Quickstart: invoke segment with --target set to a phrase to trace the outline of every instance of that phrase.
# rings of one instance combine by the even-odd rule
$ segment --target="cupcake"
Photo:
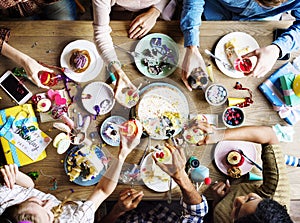
[[[87,50],[83,50],[75,49],[71,52],[70,63],[70,64],[74,72],[79,73],[81,73],[85,71],[89,66],[91,61],[89,53]]]

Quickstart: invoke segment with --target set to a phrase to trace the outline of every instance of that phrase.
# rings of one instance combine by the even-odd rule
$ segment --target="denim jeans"
[[[8,16],[10,15],[5,15],[8,13],[3,13],[3,15],[0,15],[0,20],[5,21],[9,21],[14,20],[12,21],[19,20],[76,20],[77,17],[76,6],[75,0],[61,0],[50,4],[48,4],[41,8],[41,12],[32,16],[27,17],[23,17],[13,18]]]

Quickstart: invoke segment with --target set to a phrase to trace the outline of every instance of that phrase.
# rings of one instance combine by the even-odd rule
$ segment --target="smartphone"
[[[8,69],[0,78],[0,85],[9,96],[20,105],[26,103],[32,96],[32,94],[22,82],[9,70]]]
[[[273,33],[273,40],[276,40],[280,35],[286,31],[285,29],[275,29]],[[286,60],[290,59],[290,53],[286,54],[284,57],[277,59],[280,60]]]

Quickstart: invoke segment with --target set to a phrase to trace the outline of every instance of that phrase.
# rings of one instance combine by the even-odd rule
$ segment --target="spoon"
[[[221,62],[223,66],[227,69],[232,69],[232,65],[222,60],[216,56],[211,52],[207,49],[205,49],[205,53],[210,56]]]
[[[247,156],[245,155],[241,149],[238,149],[239,153],[243,156],[251,163],[256,166],[256,167],[262,171],[262,167],[255,162]]]

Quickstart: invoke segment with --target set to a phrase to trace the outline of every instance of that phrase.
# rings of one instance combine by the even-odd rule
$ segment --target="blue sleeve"
[[[281,57],[282,57],[289,53],[293,51],[297,51],[299,49],[300,45],[300,9],[298,10],[294,10],[291,12],[292,14],[295,18],[296,19],[293,23],[287,30],[285,33],[284,33],[274,41],[273,40],[273,44],[276,44],[281,50],[280,58]]]
[[[204,0],[183,0],[182,13],[181,15],[180,26],[184,36],[184,45],[185,47],[190,46],[199,46],[199,32],[200,34],[199,28],[201,24],[201,17],[203,12],[204,4]]]
[[[189,205],[185,203],[181,200],[181,205],[182,205],[184,209],[183,213],[181,217],[181,222],[184,223],[193,222],[202,223],[203,221],[204,216],[208,213],[208,204],[206,199],[205,196],[202,195],[202,202],[198,204],[193,205]]]

